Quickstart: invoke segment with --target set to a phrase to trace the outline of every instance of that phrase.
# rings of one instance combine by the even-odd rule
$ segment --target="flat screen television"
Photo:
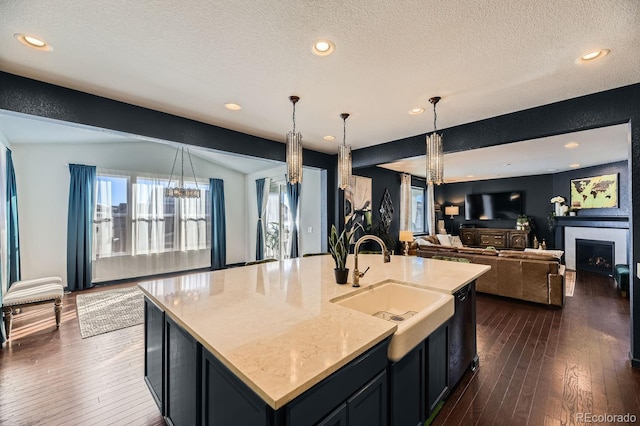
[[[467,194],[465,197],[465,220],[486,220],[517,219],[522,213],[522,207],[523,199],[522,192],[514,192],[483,193],[475,194]]]

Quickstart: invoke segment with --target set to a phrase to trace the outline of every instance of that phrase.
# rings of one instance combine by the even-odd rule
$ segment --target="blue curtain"
[[[8,288],[13,283],[20,280],[21,276],[20,263],[20,250],[19,235],[18,216],[17,193],[15,173],[12,160],[12,155],[11,151],[7,149],[6,156],[6,176],[7,182],[6,189],[7,203],[6,210],[8,225],[7,229],[8,235],[8,243],[7,247],[8,251]]]
[[[224,184],[222,179],[215,179],[211,178],[209,185],[209,192],[211,199],[211,270],[226,268],[226,224],[225,211],[224,188]]]
[[[264,238],[262,222],[262,209],[264,194],[265,178],[256,180],[257,207],[258,214],[256,244],[256,260],[262,260],[264,257]]]
[[[94,191],[96,176],[96,166],[69,164],[71,178],[69,193],[67,251],[67,283],[69,290],[74,291],[92,287],[92,235],[94,204]]]
[[[297,219],[298,215],[298,209],[300,190],[300,183],[292,184],[287,182],[287,193],[292,221],[291,245],[290,254],[290,258],[294,258],[299,257],[298,248],[298,223]]]
[[[4,321],[0,321],[0,345],[6,341],[6,336],[4,326]],[[3,292],[2,284],[0,280],[0,306],[2,306]],[[0,262],[0,275],[2,272],[2,265]]]

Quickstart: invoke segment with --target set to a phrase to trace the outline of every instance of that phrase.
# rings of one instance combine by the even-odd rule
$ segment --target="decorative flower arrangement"
[[[559,203],[561,204],[565,202],[567,200],[561,196],[555,196],[549,201],[552,203]]]

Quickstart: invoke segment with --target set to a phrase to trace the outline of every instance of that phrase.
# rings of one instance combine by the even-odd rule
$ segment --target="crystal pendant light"
[[[434,132],[426,138],[426,179],[427,183],[432,183],[438,185],[443,183],[443,175],[444,163],[443,152],[442,135],[436,133],[437,129],[436,124],[437,117],[436,110],[436,104],[440,101],[441,97],[433,97],[428,100],[433,104],[434,112]]]
[[[340,145],[338,153],[338,187],[343,190],[344,190],[350,186],[352,171],[352,165],[351,146],[346,144],[346,120],[349,116],[349,113],[344,113],[340,115],[343,120],[343,143]]]
[[[287,174],[289,183],[294,184],[302,182],[303,165],[302,158],[303,151],[302,146],[302,136],[300,132],[296,133],[295,124],[296,126],[295,117],[295,104],[301,99],[297,96],[290,96],[289,98],[293,105],[293,130],[287,133],[286,138],[286,152]]]
[[[178,147],[175,155],[168,186],[164,192],[165,198],[200,198],[200,191],[198,187],[194,169],[190,154],[187,148],[187,153],[193,176],[194,182],[197,188],[187,188],[184,184],[184,154],[185,150],[184,147]],[[181,174],[179,184],[176,181],[172,187],[171,184],[176,163],[179,153],[181,156]]]

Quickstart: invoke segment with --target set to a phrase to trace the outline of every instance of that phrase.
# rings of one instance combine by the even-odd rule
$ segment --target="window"
[[[167,178],[153,178],[144,176],[130,175],[105,174],[98,172],[96,179],[96,200],[94,220],[94,259],[127,255],[131,256],[149,254],[206,249],[210,249],[210,208],[207,184],[198,181],[201,194],[200,198],[177,199],[164,197],[164,190],[169,183]],[[196,188],[196,182],[185,181],[184,186]]]
[[[412,232],[417,233],[422,233],[426,232],[426,217],[425,213],[426,209],[425,196],[425,192],[423,188],[415,187],[411,186],[411,214]]]
[[[269,188],[269,197],[267,202],[265,232],[265,258],[273,258],[281,260],[289,258],[289,247],[292,224],[290,218],[289,208],[286,185],[285,181],[272,181]]]

